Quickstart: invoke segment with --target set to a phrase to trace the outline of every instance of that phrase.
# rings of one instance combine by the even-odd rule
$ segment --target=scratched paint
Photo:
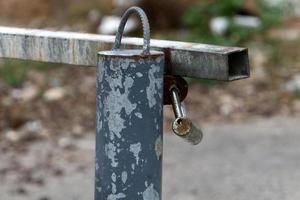
[[[161,137],[158,137],[155,142],[155,150],[158,161],[159,160],[161,159],[162,153],[163,148],[162,139]]]
[[[118,165],[117,159],[116,156],[117,155],[116,150],[116,146],[112,143],[107,143],[109,144],[105,145],[105,153],[110,160],[111,166],[113,167],[117,167]],[[98,162],[97,165],[98,166],[99,166]]]
[[[123,184],[127,184],[126,183],[128,176],[127,172],[125,171],[123,171],[121,177]]]
[[[119,193],[117,194],[110,194],[107,198],[107,200],[115,200],[127,198],[125,197],[127,196],[123,193]]]
[[[155,78],[155,73],[158,73],[161,69],[151,66],[148,76],[150,84],[149,85],[146,90],[147,92],[147,96],[149,103],[149,107],[151,108],[157,104],[155,96],[157,90],[160,90],[162,86],[160,83],[161,83],[161,80]]]
[[[140,160],[139,156],[139,152],[140,153],[142,149],[141,148],[141,143],[139,142],[140,143],[132,144],[130,146],[130,152],[132,152],[134,157],[135,157],[136,163],[136,165],[139,165],[139,158]]]
[[[161,180],[162,160],[157,157],[161,157],[162,149],[159,145],[163,144],[158,142],[158,137],[162,142],[162,107],[164,63],[164,58],[162,53],[154,52],[148,57],[139,56],[142,51],[116,51],[100,52],[99,57],[97,71],[97,92],[96,137],[96,168],[95,197],[96,200],[113,200],[126,199],[145,200],[159,200],[161,195]],[[145,187],[145,182],[152,183]]]
[[[143,193],[143,200],[159,200],[160,198],[159,193],[154,189],[154,185],[152,184],[151,183],[148,187],[146,183],[147,188],[146,189]]]

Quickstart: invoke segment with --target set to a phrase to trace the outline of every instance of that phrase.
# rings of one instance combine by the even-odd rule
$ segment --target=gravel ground
[[[205,137],[201,145],[194,147],[188,145],[175,136],[167,134],[165,137],[164,156],[163,198],[175,200],[197,200],[201,199],[220,200],[228,199],[235,200],[253,199],[258,200],[291,200],[300,199],[300,144],[300,127],[299,118],[290,118],[278,117],[270,119],[258,119],[247,123],[229,124],[214,124],[204,127]],[[8,151],[0,155],[0,200],[72,200],[93,199],[93,176],[94,136],[90,134],[82,139],[71,139],[63,138],[58,143],[52,142],[34,142],[26,152],[17,153]]]

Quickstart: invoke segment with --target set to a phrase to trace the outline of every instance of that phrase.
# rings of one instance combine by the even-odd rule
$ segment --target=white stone
[[[239,26],[242,26],[252,28],[260,28],[262,26],[262,22],[261,21],[258,17],[252,16],[245,16],[241,15],[237,15],[232,19],[234,19],[234,23]]]
[[[20,134],[18,132],[10,130],[11,131],[7,131],[5,135],[5,137],[8,141],[13,142],[18,142],[21,138]]]
[[[286,83],[285,88],[287,91],[292,92],[300,91],[300,74],[298,74],[294,76],[291,80]]]
[[[98,31],[100,34],[111,35],[116,33],[121,20],[121,17],[115,16],[106,16],[102,19],[101,23],[98,28]],[[130,18],[127,22],[125,27],[124,34],[126,34],[136,29],[137,28],[137,24],[135,20]]]
[[[31,121],[29,122],[28,122],[23,126],[24,130],[29,132],[33,132],[37,133],[38,132],[43,128],[41,122],[39,121]]]
[[[211,19],[210,24],[210,28],[214,34],[221,35],[225,34],[228,29],[230,21],[231,20],[227,17],[223,16],[219,16]],[[237,15],[233,17],[233,23],[237,25],[252,28],[257,28],[261,27],[262,23],[260,19],[258,17],[252,16],[247,16]]]
[[[220,17],[216,17],[212,19],[211,19],[210,23],[210,27],[213,33],[217,34],[218,35],[222,35],[227,31],[229,24],[229,22],[228,18],[223,16],[218,16]]]
[[[56,88],[52,88],[46,91],[44,95],[44,99],[47,101],[56,101],[62,99],[65,95],[66,93],[64,88],[58,87],[54,87]]]
[[[11,92],[11,96],[15,99],[21,100],[27,102],[32,100],[37,96],[38,92],[38,88],[36,86],[29,84],[27,85],[25,85],[25,87],[21,89],[13,89]]]
[[[61,138],[60,138],[58,142],[58,146],[64,149],[71,148],[69,147],[73,147],[75,146],[74,142],[71,138],[65,137]]]

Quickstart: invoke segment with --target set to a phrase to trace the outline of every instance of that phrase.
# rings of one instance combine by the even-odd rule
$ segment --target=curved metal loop
[[[113,49],[114,50],[120,49],[121,43],[122,38],[125,26],[131,14],[136,13],[138,14],[141,20],[143,27],[144,42],[143,47],[143,54],[149,55],[150,53],[150,28],[148,19],[145,13],[141,8],[137,7],[131,7],[126,11],[122,17],[118,30],[116,35],[115,42]]]

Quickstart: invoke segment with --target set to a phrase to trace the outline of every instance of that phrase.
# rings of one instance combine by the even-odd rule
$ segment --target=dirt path
[[[189,146],[173,135],[165,136],[164,157],[164,179],[163,183],[165,200],[197,200],[201,199],[222,200],[226,199],[237,200],[255,199],[290,200],[300,199],[300,144],[300,119],[281,118],[266,119],[240,124],[224,124],[220,125],[212,124],[208,127],[204,127],[205,133],[204,141],[200,146],[194,147]],[[59,143],[35,142],[28,151],[17,155],[10,152],[2,153],[0,157],[0,200],[82,200],[93,199],[93,157],[94,145],[93,134],[79,140],[63,138]]]

